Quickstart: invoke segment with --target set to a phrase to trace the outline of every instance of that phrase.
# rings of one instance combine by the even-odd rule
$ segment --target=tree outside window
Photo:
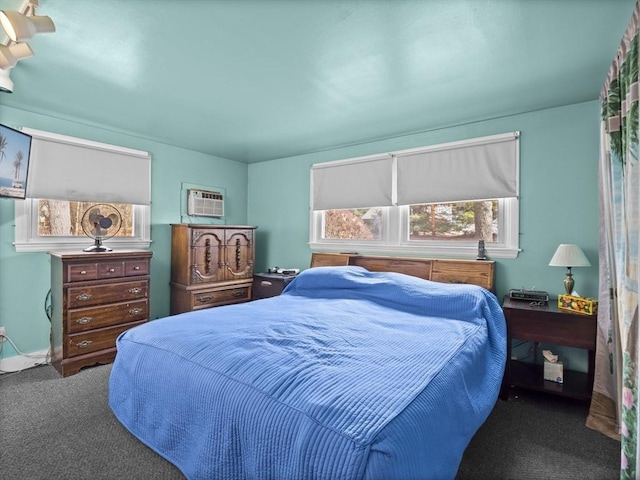
[[[481,239],[488,243],[498,242],[498,200],[484,201],[410,205],[406,231],[408,236],[406,240],[420,242],[433,240],[442,241],[460,241],[475,242]],[[328,239],[363,240],[380,240],[384,235],[384,223],[385,208],[368,208],[362,209],[324,210],[324,227],[323,238]]]
[[[90,208],[99,203],[93,202],[81,202],[60,200],[40,199],[38,202],[38,236],[86,236],[81,224],[84,213]],[[115,237],[134,237],[134,209],[132,204],[127,204],[113,203],[112,205],[119,211],[122,217],[122,224]]]

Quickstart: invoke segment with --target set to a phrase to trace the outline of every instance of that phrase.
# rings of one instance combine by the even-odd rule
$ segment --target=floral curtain
[[[587,425],[621,440],[621,479],[634,479],[640,476],[638,465],[638,382],[639,378],[638,329],[639,240],[640,222],[640,175],[638,134],[639,106],[638,60],[639,2],[635,9],[601,93],[602,111],[600,170],[600,211],[601,231],[600,254],[600,283],[596,369],[593,396]]]

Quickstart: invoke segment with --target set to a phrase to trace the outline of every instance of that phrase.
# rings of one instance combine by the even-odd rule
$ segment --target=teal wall
[[[598,296],[598,191],[597,186],[599,143],[599,103],[595,101],[395,138],[383,141],[249,165],[248,223],[260,225],[257,244],[257,270],[263,270],[272,265],[305,268],[309,266],[311,251],[307,244],[309,239],[309,198],[310,168],[311,164],[383,152],[442,143],[520,130],[520,178],[521,186],[520,213],[520,253],[515,260],[496,259],[496,290],[500,297],[511,288],[535,288],[555,294],[562,291],[565,269],[547,266],[559,243],[575,243],[582,246],[593,267],[574,269],[576,288],[582,296]]]
[[[521,131],[521,151],[520,254],[513,260],[497,259],[496,290],[500,297],[511,288],[524,287],[546,290],[553,294],[561,292],[564,269],[547,266],[558,243],[578,243],[594,266],[574,270],[577,290],[584,296],[596,296],[598,287],[598,206],[597,177],[599,142],[599,103],[594,101],[580,104],[491,120],[294,157],[248,165],[90,126],[5,107],[0,111],[0,123],[15,127],[24,126],[147,151],[152,154],[152,271],[151,314],[153,319],[169,313],[170,224],[180,222],[180,187],[183,182],[226,188],[225,208],[226,224],[257,224],[256,271],[263,271],[274,265],[304,269],[309,265],[311,254],[309,246],[309,167],[315,163],[515,131]],[[49,326],[44,310],[44,300],[49,287],[49,257],[43,253],[16,253],[12,243],[14,239],[14,200],[0,199],[0,322],[21,351],[28,353],[48,349]],[[583,370],[585,362],[583,352],[560,348],[568,368]],[[10,345],[5,344],[1,359],[16,355]]]
[[[565,269],[547,266],[559,243],[575,243],[581,246],[593,267],[573,269],[577,291],[583,296],[598,296],[598,180],[599,132],[599,101],[584,103],[448,128],[338,149],[249,165],[248,223],[259,225],[257,244],[257,271],[263,271],[273,265],[305,269],[310,263],[311,251],[307,244],[309,237],[309,200],[310,168],[312,164],[371,154],[436,144],[520,130],[520,176],[521,188],[520,211],[520,254],[513,260],[496,259],[496,291],[500,299],[511,288],[534,288],[548,291],[552,296],[562,292]],[[564,354],[567,368],[584,370],[584,352],[571,349],[555,349]]]
[[[170,223],[180,223],[180,198],[182,182],[223,187],[226,191],[225,204],[226,224],[247,224],[247,164],[241,163],[130,136],[94,127],[2,106],[0,113],[0,123],[13,127],[22,126],[150,152],[152,159],[151,249],[154,253],[151,264],[151,318],[158,318],[169,314],[170,248]],[[49,323],[44,308],[45,298],[50,286],[50,262],[47,253],[16,253],[12,243],[14,239],[14,199],[0,199],[0,325],[6,327],[8,335],[21,352],[28,353],[46,350],[49,344]],[[17,355],[11,345],[5,342],[1,360]]]

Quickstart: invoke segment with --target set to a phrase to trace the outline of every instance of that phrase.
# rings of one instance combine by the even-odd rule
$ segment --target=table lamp
[[[564,282],[565,290],[568,295],[572,295],[574,287],[574,282],[571,270],[572,267],[579,267],[592,266],[580,247],[574,244],[560,244],[558,247],[549,264],[551,266],[556,266],[567,267],[567,272]]]

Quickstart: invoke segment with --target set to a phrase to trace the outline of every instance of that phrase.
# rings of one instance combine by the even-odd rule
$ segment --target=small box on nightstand
[[[579,313],[590,315],[596,315],[598,307],[598,300],[591,298],[578,297],[564,294],[558,294],[558,308],[560,309],[573,311]]]
[[[563,383],[563,366],[562,362],[554,362],[544,361],[544,365],[543,369],[544,373],[544,380],[552,381],[558,383]]]
[[[254,275],[253,279],[252,298],[254,300],[272,297],[275,296],[280,295],[286,286],[295,279],[296,275],[289,275],[274,273],[260,273]]]

